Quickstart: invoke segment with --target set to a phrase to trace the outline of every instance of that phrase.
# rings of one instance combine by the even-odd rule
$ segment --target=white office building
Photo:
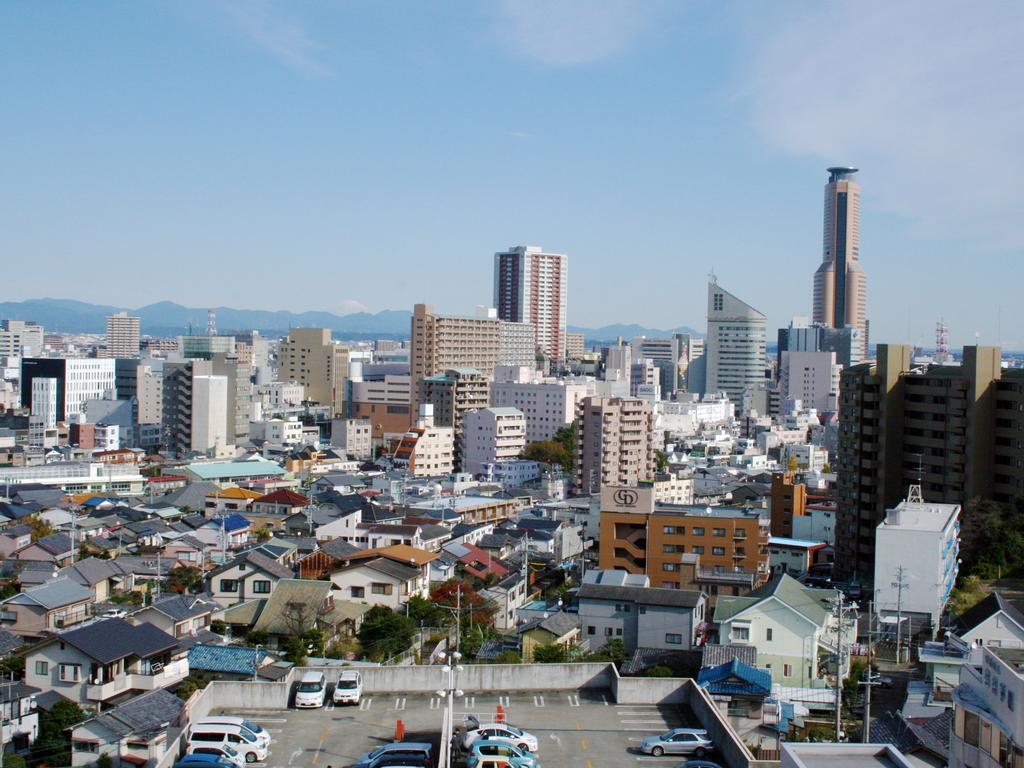
[[[136,316],[131,316],[126,312],[119,312],[106,317],[106,356],[112,358],[135,358],[139,357],[140,339],[140,318]]]
[[[878,614],[884,618],[895,619],[898,612],[913,621],[915,626],[927,620],[934,631],[938,628],[940,617],[956,580],[959,564],[960,505],[934,503],[915,500],[905,500],[886,512],[886,518],[876,527],[874,584]]]
[[[706,364],[706,392],[725,392],[736,405],[741,405],[745,389],[766,386],[766,316],[724,289],[712,278],[708,285]]]
[[[469,411],[463,417],[462,439],[463,443],[463,470],[476,476],[484,471],[484,467],[491,464],[516,460],[521,456],[526,444],[526,423],[524,415],[517,408],[503,407],[492,407]]]
[[[0,321],[0,358],[38,355],[42,353],[44,345],[44,328],[36,323],[9,319]]]
[[[779,400],[799,400],[807,407],[812,407],[820,411],[836,411],[840,375],[842,368],[836,361],[836,352],[803,352],[785,351],[781,353],[781,366],[779,372]]]
[[[229,444],[227,424],[228,392],[228,380],[226,376],[212,375],[194,375],[192,381],[193,388],[191,432],[191,450],[202,452],[216,452]]]
[[[525,420],[527,443],[552,439],[557,431],[574,421],[577,404],[590,393],[586,384],[568,382],[550,379],[525,380],[500,370],[496,374],[496,380],[491,385],[491,403],[492,407],[513,408],[521,412]]]

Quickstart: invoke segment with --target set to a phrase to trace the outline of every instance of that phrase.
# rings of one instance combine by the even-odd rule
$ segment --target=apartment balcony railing
[[[182,659],[163,665],[154,664],[148,673],[138,672],[119,675],[113,680],[98,684],[87,685],[87,698],[92,701],[106,701],[124,692],[132,690],[149,691],[167,687],[184,679],[189,673],[189,667],[187,659]]]

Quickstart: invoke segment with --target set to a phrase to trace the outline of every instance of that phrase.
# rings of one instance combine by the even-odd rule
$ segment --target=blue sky
[[[706,274],[714,270],[723,286],[767,313],[774,327],[810,310],[811,276],[820,259],[822,192],[826,165],[849,164],[862,168],[862,262],[868,274],[872,340],[932,344],[936,319],[945,316],[955,345],[980,340],[1024,349],[1018,306],[1024,274],[1024,222],[1016,190],[1024,169],[1018,144],[1024,117],[1024,3],[873,2],[849,3],[573,0],[410,3],[193,0],[40,3],[27,1],[0,4],[0,209],[1,299],[55,296],[134,306],[167,299],[187,304],[281,309],[378,310],[429,301],[443,311],[464,312],[490,300],[492,253],[511,244],[528,243],[570,253],[570,324],[636,322],[657,327],[704,326]]]

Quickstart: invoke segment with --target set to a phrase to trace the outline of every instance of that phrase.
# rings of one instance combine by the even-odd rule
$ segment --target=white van
[[[327,685],[325,675],[321,672],[309,671],[304,674],[296,689],[295,708],[315,708],[324,706]]]
[[[359,672],[354,670],[347,670],[341,672],[334,690],[333,697],[334,704],[358,704],[361,698],[362,688],[361,676]]]
[[[243,731],[255,737],[258,743],[265,748],[269,748],[271,740],[269,732],[258,724],[245,718],[235,716],[221,715],[216,715],[203,718],[196,721],[194,725],[219,725],[234,726],[243,729]]]
[[[229,746],[241,756],[247,764],[265,760],[268,753],[267,747],[260,743],[256,736],[241,726],[217,724],[197,724],[190,728],[187,742],[190,752],[193,747],[219,747],[225,745]]]

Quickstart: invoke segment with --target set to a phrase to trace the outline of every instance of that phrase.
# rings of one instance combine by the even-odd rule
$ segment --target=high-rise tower
[[[534,326],[536,347],[554,360],[565,360],[567,276],[568,255],[545,252],[538,246],[516,246],[494,255],[494,304],[500,319],[511,322],[529,323]]]
[[[858,169],[850,167],[828,167],[829,180],[825,188],[823,249],[823,259],[814,276],[813,309],[813,321],[834,328],[853,327],[860,331],[862,359],[866,359],[868,346],[867,299],[866,275],[862,269],[859,260],[860,188],[854,176]]]

